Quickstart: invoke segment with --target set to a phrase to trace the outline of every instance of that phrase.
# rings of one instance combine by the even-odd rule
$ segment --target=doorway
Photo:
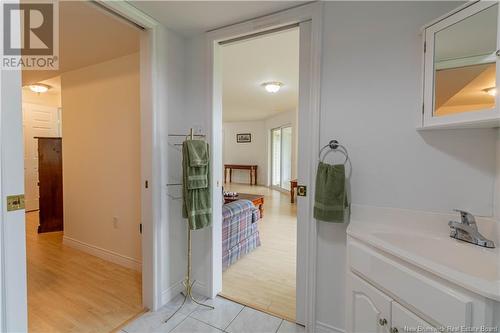
[[[314,192],[314,172],[319,144],[319,107],[321,23],[321,3],[298,7],[265,17],[212,31],[208,33],[208,40],[210,60],[209,64],[209,96],[208,105],[210,109],[213,176],[212,204],[214,220],[208,249],[211,255],[207,264],[210,268],[209,281],[210,294],[212,298],[222,291],[222,227],[220,203],[223,199],[219,186],[222,184],[223,162],[221,146],[223,129],[222,124],[223,105],[222,98],[221,52],[223,44],[256,37],[265,34],[295,27],[300,29],[300,62],[299,67],[300,77],[299,86],[297,146],[297,178],[299,183],[307,186],[309,194]],[[315,324],[315,299],[317,226],[312,221],[312,198],[308,196],[297,199],[297,243],[296,260],[297,264],[296,277],[296,322],[312,328]]]
[[[274,316],[294,322],[296,315],[296,264],[297,228],[296,205],[289,190],[292,177],[296,177],[296,167],[292,160],[292,153],[298,126],[297,117],[299,82],[299,41],[300,31],[298,27],[292,27],[232,43],[224,43],[221,49],[222,87],[223,92],[222,125],[225,134],[222,146],[224,167],[233,168],[232,175],[224,184],[225,195],[222,210],[222,296]],[[252,166],[258,175],[249,180],[247,166]]]
[[[25,148],[25,191],[28,202],[25,227],[26,231],[28,326],[30,332],[110,331],[143,311],[141,272],[141,209],[140,66],[139,55],[141,30],[116,18],[91,2],[63,2],[59,6],[61,46],[60,50],[61,64],[58,72],[23,70],[22,106]],[[81,30],[82,22],[94,22],[91,28]],[[76,45],[82,49],[76,56],[73,51]]]

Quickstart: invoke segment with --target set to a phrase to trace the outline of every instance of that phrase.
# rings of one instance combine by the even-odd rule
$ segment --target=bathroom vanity
[[[438,214],[403,210],[353,207],[353,215],[347,231],[347,269],[346,320],[347,332],[430,332],[439,330],[445,332],[498,332],[500,324],[500,273],[498,269],[500,261],[498,248],[486,248],[450,238],[448,221],[460,219],[456,214]],[[477,222],[480,231],[498,245],[497,221],[478,217]]]

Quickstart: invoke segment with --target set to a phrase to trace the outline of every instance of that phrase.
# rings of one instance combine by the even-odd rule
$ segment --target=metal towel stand
[[[177,314],[184,305],[187,299],[188,298],[198,305],[213,309],[215,308],[210,305],[202,303],[195,298],[192,293],[193,287],[196,281],[195,280],[191,281],[191,268],[192,250],[191,229],[188,224],[188,233],[187,237],[188,247],[187,274],[183,282],[184,290],[181,294],[185,297],[182,303],[176,311],[171,314],[164,322],[166,322],[172,318],[176,314]],[[205,135],[195,135],[193,130],[191,127],[189,136],[184,135],[172,134],[168,136],[177,137],[182,136],[190,138],[188,139],[193,141],[194,137],[205,137]],[[178,183],[174,184],[167,184],[167,186],[179,186],[184,184]]]

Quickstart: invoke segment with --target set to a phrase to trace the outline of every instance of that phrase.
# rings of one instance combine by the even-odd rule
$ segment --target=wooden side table
[[[291,187],[290,196],[291,194],[291,202],[292,204],[295,203],[295,195],[296,189],[298,185],[298,180],[296,179],[290,181]]]
[[[224,167],[224,181],[226,184],[227,174],[228,169],[229,171],[229,182],[232,182],[232,173],[233,169],[240,170],[248,170],[250,174],[250,185],[257,185],[257,172],[258,166],[256,165],[245,165],[229,164],[225,164]]]

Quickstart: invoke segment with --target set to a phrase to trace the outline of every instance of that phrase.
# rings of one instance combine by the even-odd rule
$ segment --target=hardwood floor
[[[290,195],[266,187],[227,183],[224,187],[224,191],[233,191],[247,193],[263,194],[265,198],[264,209],[264,217],[259,222],[259,229],[262,245],[230,267],[223,274],[223,289],[221,296],[249,306],[278,316],[291,321],[295,321],[296,299],[296,205],[290,203]]]
[[[141,296],[141,276],[139,272],[128,269],[66,246],[62,244],[62,232],[56,232],[41,234],[37,234],[38,216],[37,212],[26,213],[27,266],[28,278],[28,316],[30,332],[88,332],[99,333],[112,331],[125,322],[143,311]]]

